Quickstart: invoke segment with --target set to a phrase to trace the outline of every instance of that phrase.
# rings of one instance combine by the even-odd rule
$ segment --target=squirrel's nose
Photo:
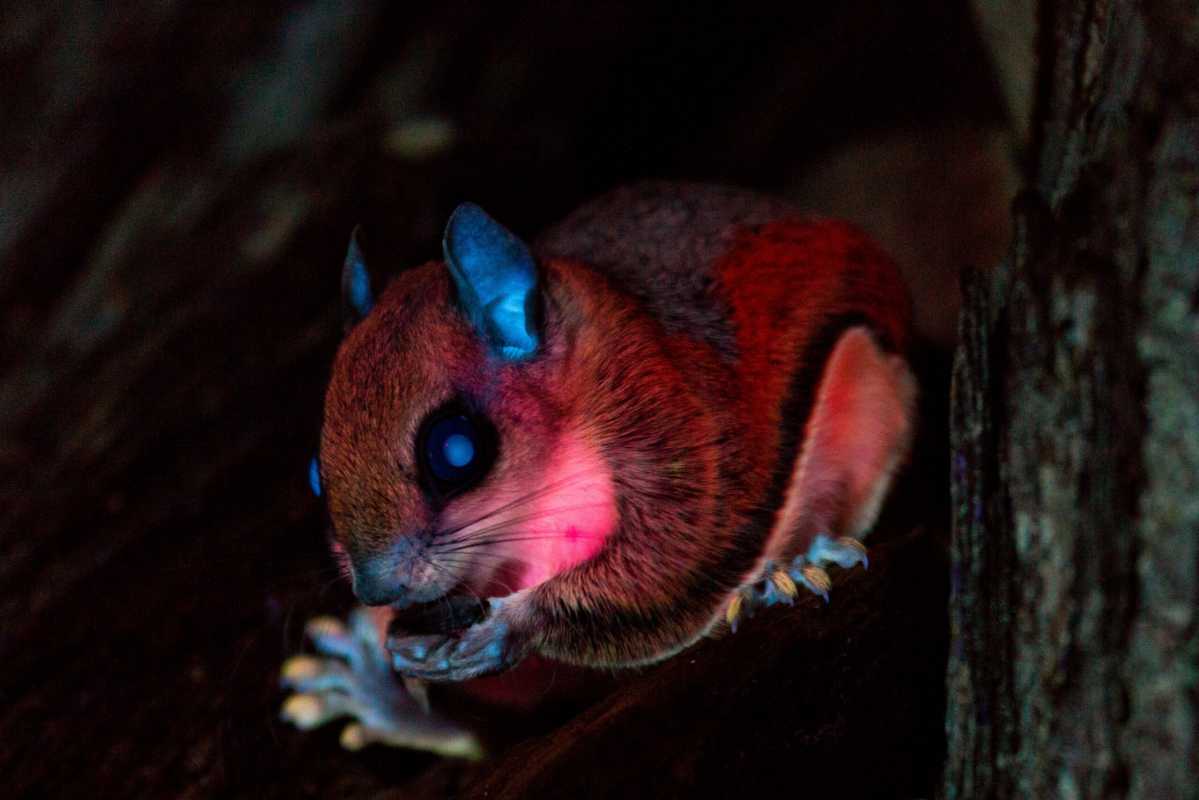
[[[353,592],[360,602],[368,606],[377,606],[402,604],[408,594],[408,587],[396,574],[396,570],[389,565],[368,561],[360,563],[356,561],[351,566]]]

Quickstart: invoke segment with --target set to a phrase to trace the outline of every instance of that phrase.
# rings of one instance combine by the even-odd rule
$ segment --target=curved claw
[[[758,596],[758,604],[767,607],[771,607],[777,604],[785,604],[789,606],[793,605],[795,596],[779,590],[773,580],[768,580]]]
[[[795,583],[785,570],[780,569],[776,569],[770,578],[770,586],[777,591],[788,605],[792,603],[794,598],[798,595],[798,590]]]
[[[319,727],[334,719],[353,714],[352,710],[348,707],[346,696],[336,693],[317,694],[313,693],[300,693],[289,696],[285,701],[280,712],[281,718],[303,730]]]
[[[733,633],[736,633],[745,602],[745,598],[741,591],[737,591],[733,596],[729,602],[725,615],[726,622],[730,627]]]
[[[773,561],[766,561],[757,579],[742,586],[730,599],[725,611],[725,620],[735,633],[741,619],[751,616],[758,607],[768,607],[781,603],[793,605],[800,586],[823,599],[826,604],[830,602],[831,579],[824,567],[830,563],[846,569],[858,565],[869,566],[865,546],[857,539],[850,537],[832,538],[825,534],[817,534],[806,552],[794,557],[787,569],[777,568]]]
[[[796,581],[813,593],[823,598],[826,604],[829,602],[829,592],[831,588],[831,580],[826,571],[818,566],[808,564],[792,570],[791,575]]]

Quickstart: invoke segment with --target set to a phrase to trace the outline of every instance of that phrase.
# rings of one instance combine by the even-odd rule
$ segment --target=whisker
[[[478,548],[509,543],[556,539],[562,539],[562,534],[547,534],[543,535],[514,533],[510,536],[498,536],[484,541],[468,542],[450,548],[440,549],[436,551],[439,555],[457,553]],[[602,541],[606,537],[577,535],[572,541]]]
[[[478,523],[496,514],[502,513],[534,500],[566,484],[580,476],[573,476],[551,483],[520,496],[494,509],[487,511],[474,519],[461,524],[447,532],[454,533]]]
[[[541,519],[551,518],[557,514],[588,510],[603,507],[603,503],[593,503],[571,506],[559,507],[499,521],[489,526],[468,531],[464,533],[461,527],[457,528],[454,532],[462,535],[448,537],[438,534],[436,545],[443,545],[475,540],[497,530]]]
[[[514,541],[558,540],[564,538],[563,534],[555,532],[551,533],[541,533],[518,528],[497,530],[490,532],[486,538],[454,543],[447,546],[439,546],[431,551],[439,554],[456,552]],[[577,534],[575,538],[581,540],[599,540],[604,537]]]
[[[527,567],[537,566],[527,559],[519,557],[496,553],[480,553],[467,556],[452,554],[443,559],[444,563],[455,565],[473,565],[485,560],[489,559],[493,562],[504,563],[510,562]]]
[[[506,589],[509,594],[513,593],[517,590],[499,575],[492,575],[490,580]],[[515,558],[513,559],[501,559],[503,564],[515,563],[520,566],[528,568],[535,566],[523,559]],[[452,564],[461,563],[466,563],[472,566],[477,564],[477,560],[473,559],[466,562],[461,562],[451,559],[447,562]],[[481,601],[478,594],[471,590],[472,594]],[[494,557],[496,554],[487,554]]]
[[[484,604],[484,598],[482,598],[468,585],[459,580],[457,575],[444,567],[436,563],[423,553],[417,552],[418,557],[435,570],[439,570],[454,580],[454,586],[461,584],[480,604]],[[438,600],[440,600],[448,606],[447,594]]]
[[[452,535],[496,515],[508,511],[535,500],[557,489],[565,487],[586,476],[588,472],[584,470],[545,485],[526,494],[518,497],[473,519],[443,532],[448,535]]]
[[[515,591],[511,585],[498,576],[493,576],[492,580],[506,589],[510,594]],[[465,588],[481,603],[484,603],[484,598],[482,598],[475,592],[468,587]],[[533,566],[520,559],[512,559],[509,561],[513,561],[524,566]],[[448,563],[455,563],[457,562],[451,561]]]

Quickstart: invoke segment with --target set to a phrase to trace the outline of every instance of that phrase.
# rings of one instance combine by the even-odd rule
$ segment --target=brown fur
[[[646,253],[664,251],[656,246],[605,251],[604,265],[586,264],[566,233],[551,233],[540,264],[545,315],[542,352],[526,363],[492,361],[455,303],[446,268],[436,262],[401,274],[342,345],[327,395],[321,459],[336,536],[351,557],[384,552],[401,536],[418,543],[438,535],[441,514],[417,488],[412,452],[417,428],[426,414],[456,392],[485,407],[503,443],[492,474],[473,492],[486,493],[490,484],[538,473],[560,431],[576,430],[603,455],[615,486],[619,525],[595,556],[527,591],[515,619],[534,649],[557,660],[592,665],[648,663],[677,651],[708,631],[731,593],[753,576],[797,461],[822,367],[839,334],[851,325],[868,325],[886,349],[902,353],[907,344],[907,295],[893,264],[863,236],[845,224],[790,215],[775,200],[754,207],[751,194],[703,196],[704,187],[651,186],[655,202],[703,208],[691,217],[704,248],[688,245],[686,230],[673,231],[676,248],[708,259],[672,267],[703,272],[689,277],[688,293],[703,287],[704,312],[652,313],[677,300]],[[595,212],[571,218],[575,240],[601,229],[607,241],[618,240],[623,226],[642,226],[646,209],[623,220],[610,201],[599,201]],[[442,565],[440,578],[428,566],[405,565],[446,591],[453,580],[469,580],[470,564]],[[721,202],[736,210],[721,217]]]

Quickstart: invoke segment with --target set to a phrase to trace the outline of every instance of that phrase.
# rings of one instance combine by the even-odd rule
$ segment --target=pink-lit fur
[[[481,492],[479,500],[461,504],[455,511],[464,519],[473,519],[535,491],[540,495],[536,501],[499,515],[498,520],[511,519],[513,541],[487,547],[468,576],[470,588],[483,596],[500,596],[534,586],[592,557],[618,525],[610,468],[584,437],[568,432],[560,437],[553,457],[535,483],[516,481]],[[561,694],[582,690],[584,677],[573,668],[532,656],[512,672],[476,679],[463,685],[466,694],[492,704],[513,708],[529,708],[545,698],[553,685]],[[378,634],[379,647],[385,647],[394,610],[389,607],[368,608]],[[523,566],[513,579],[497,579],[496,574],[504,561],[513,561]],[[497,517],[489,517],[483,525],[496,525]],[[547,486],[557,487],[540,493]]]
[[[521,572],[518,589],[534,586],[592,557],[615,528],[618,521],[610,472],[600,456],[580,437],[567,433],[562,436],[556,456],[546,470],[547,477],[568,476],[561,487],[545,494],[535,506],[537,519],[526,524],[533,539],[509,544],[510,552],[528,566]]]
[[[489,528],[509,522],[494,544],[482,548],[478,568],[472,571],[472,589],[491,596],[502,595],[534,586],[590,558],[601,549],[606,538],[615,530],[618,520],[610,471],[600,455],[579,435],[566,431],[559,438],[554,455],[541,473],[531,479],[518,479],[481,493],[478,502],[462,502],[454,511],[465,519],[476,518],[532,493],[539,494],[533,502],[518,504],[510,510],[487,516],[484,523],[466,528],[460,535],[469,540],[473,529],[485,525]],[[516,569],[497,587],[491,585],[503,563],[517,564]]]
[[[801,456],[766,552],[768,558],[791,558],[818,533],[862,537],[873,524],[897,466],[906,456],[912,435],[916,386],[904,359],[883,352],[868,331],[860,327],[846,331],[831,354],[821,382],[816,404],[807,424]]]

